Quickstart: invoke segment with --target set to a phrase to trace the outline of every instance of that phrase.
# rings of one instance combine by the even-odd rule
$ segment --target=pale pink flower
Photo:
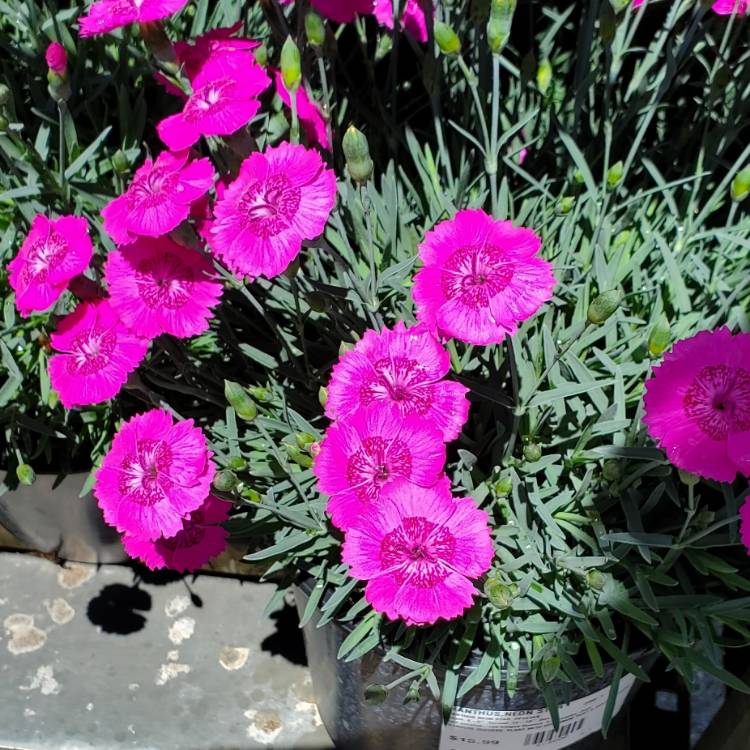
[[[210,241],[211,250],[238,276],[271,278],[283,272],[301,250],[303,240],[310,240],[319,237],[335,204],[336,184],[334,172],[326,168],[318,152],[284,142],[277,147],[268,147],[264,153],[256,152],[242,163],[238,177],[226,190],[223,198],[216,202]]]
[[[269,78],[257,63],[251,51],[239,52],[220,49],[211,54],[199,67],[197,74],[191,79],[192,93],[187,99],[182,111],[161,121],[157,127],[160,138],[172,150],[185,149],[194,144],[201,136],[222,136],[231,134],[248,124],[259,109],[260,104],[257,98],[270,82]],[[217,45],[223,42],[227,45],[231,40],[215,40]]]
[[[327,123],[320,108],[315,101],[311,99],[306,90],[303,81],[296,91],[296,104],[298,119],[304,130],[309,145],[318,145],[327,150],[331,149]],[[280,70],[272,69],[277,94],[287,107],[291,107],[291,97],[283,82]]]
[[[188,162],[188,150],[177,153],[161,152],[155,161],[148,159],[136,172],[130,185],[124,194],[110,202],[102,211],[103,226],[117,244],[126,244],[133,241],[138,235],[157,237],[172,231],[189,216],[191,205],[212,187],[214,180],[213,168],[208,157]]]
[[[666,452],[671,463],[683,470],[722,482],[732,482],[738,471],[750,477],[750,333],[731,334],[727,327],[711,331],[703,331],[690,338],[677,342],[646,382],[644,422],[649,433]]]
[[[221,524],[228,519],[231,505],[209,494],[200,508],[192,512],[188,518],[183,521],[183,528],[174,536],[151,540],[126,533],[122,539],[125,550],[131,557],[139,559],[151,570],[167,568],[180,572],[191,572],[199,569],[226,549],[228,532]]]
[[[440,619],[450,620],[459,616],[473,604],[474,597],[479,593],[471,581],[485,573],[490,567],[494,554],[487,513],[478,509],[472,497],[454,498],[451,494],[449,481],[445,480],[430,488],[418,487],[408,482],[399,482],[384,490],[378,505],[363,509],[346,532],[342,555],[352,577],[368,581],[364,596],[376,611],[385,613],[391,620],[402,619],[409,625],[429,625]]]
[[[148,540],[175,536],[183,530],[183,522],[204,503],[209,493],[215,471],[203,432],[188,419],[174,423],[171,414],[158,408],[129,419],[122,425],[96,474],[94,493],[103,512],[105,521],[122,532]]]
[[[179,12],[186,4],[188,0],[98,0],[89,6],[87,15],[79,18],[80,36],[85,37],[106,33],[113,30],[136,22],[141,23],[160,20]]]
[[[45,58],[49,71],[59,76],[63,76],[67,71],[67,54],[65,49],[59,42],[51,42],[47,48],[45,54]]]
[[[334,367],[328,387],[326,414],[331,419],[343,418],[364,407],[372,404],[391,409],[397,418],[413,414],[426,420],[440,432],[444,441],[451,441],[458,437],[468,415],[469,403],[466,398],[467,388],[457,382],[443,379],[450,369],[450,357],[431,332],[421,325],[408,329],[400,320],[392,330],[385,328],[380,331],[368,330],[352,350],[344,354]]]
[[[421,4],[422,0],[407,0],[401,16],[401,27],[407,31],[419,42],[427,42],[428,36],[425,14]],[[394,27],[393,12],[393,0],[374,0],[374,6],[373,13],[380,24],[390,29]]]
[[[80,303],[72,313],[61,320],[56,331],[51,336],[51,347],[60,353],[53,356],[49,362],[49,374],[52,386],[59,393],[61,401],[66,408],[103,402],[115,396],[126,381],[130,373],[137,368],[144,357],[149,344],[148,340],[136,335],[125,326],[106,298],[94,301]]]
[[[208,329],[208,322],[213,314],[211,308],[218,303],[223,287],[210,262],[197,251],[178,244],[168,237],[152,238],[144,237],[109,254],[105,266],[105,278],[110,294],[110,303],[117,311],[126,325],[138,335],[152,338],[166,332],[181,339],[197,335]]]
[[[63,216],[53,221],[40,214],[33,219],[30,230],[15,258],[8,264],[9,282],[16,294],[16,304],[22,315],[27,316],[33,312],[46,310],[59,299],[71,280],[86,269],[92,257],[93,247],[88,232],[88,225],[85,219],[72,216]]]
[[[531,229],[514,227],[510,221],[496,221],[481,210],[462,210],[453,219],[442,222],[427,234],[418,251],[424,264],[415,276],[413,292],[419,320],[442,335],[479,345],[497,343],[515,332],[519,323],[536,313],[545,301],[551,298],[555,281],[551,264],[537,256],[542,241]]]
[[[360,410],[329,426],[313,466],[320,491],[331,495],[327,508],[335,525],[343,529],[348,528],[357,516],[368,507],[378,503],[382,489],[401,477],[423,487],[434,485],[441,476],[446,455],[442,435],[429,423],[413,414],[401,416],[375,405]]]
[[[323,16],[339,23],[347,23],[353,21],[357,14],[361,14],[366,15],[372,13],[372,4],[373,0],[311,0],[311,6],[319,13]],[[294,0],[279,0],[283,4],[288,5],[294,2]]]

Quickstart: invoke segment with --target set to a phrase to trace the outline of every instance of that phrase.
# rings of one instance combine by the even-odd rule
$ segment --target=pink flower
[[[363,510],[346,533],[342,556],[352,577],[368,581],[364,596],[376,610],[384,613],[391,619],[404,619],[407,625],[428,625],[442,618],[449,620],[459,616],[472,604],[477,591],[471,581],[487,571],[495,555],[486,512],[478,509],[472,497],[452,498],[449,481],[445,480],[430,488],[417,487],[407,482],[396,483],[384,492],[378,505]]]
[[[146,352],[149,342],[129,331],[105,298],[94,301],[80,303],[72,313],[61,320],[57,329],[51,336],[51,346],[60,353],[53,356],[49,362],[49,374],[52,386],[58,391],[61,401],[66,408],[103,402],[115,396],[126,381],[129,374],[138,367]]]
[[[216,202],[210,244],[212,251],[238,276],[264,276],[268,278],[281,274],[301,250],[303,240],[312,240],[321,234],[335,202],[336,184],[333,171],[325,167],[319,153],[283,141],[278,147],[268,147],[264,153],[255,152],[242,163],[238,177],[226,190],[223,198]]]
[[[422,326],[409,329],[400,320],[393,330],[367,331],[354,349],[344,354],[333,370],[328,388],[326,415],[332,419],[344,418],[363,407],[372,404],[390,408],[395,418],[416,415],[432,424],[441,433],[443,441],[451,441],[458,437],[468,415],[469,403],[465,395],[469,390],[458,382],[441,379],[450,371],[450,357],[431,332]]]
[[[45,55],[45,60],[50,71],[60,76],[65,75],[67,68],[67,54],[65,49],[59,42],[52,42],[47,48]]]
[[[311,0],[311,6],[319,13],[323,16],[339,23],[347,23],[353,21],[357,14],[370,14],[372,11],[372,4],[373,0]],[[293,0],[280,0],[282,4],[288,5],[295,1]]]
[[[750,0],[717,0],[713,3],[712,8],[717,14],[724,15],[729,15],[735,13],[742,15],[747,14],[750,7]]]
[[[118,245],[132,242],[137,235],[157,237],[170,232],[189,216],[191,204],[212,188],[214,177],[213,168],[208,158],[199,159],[188,163],[188,150],[173,154],[165,151],[160,153],[155,162],[149,159],[136,172],[130,185],[125,193],[112,201],[102,210],[104,228]]]
[[[223,288],[214,271],[211,263],[197,251],[178,244],[167,237],[155,238],[139,238],[135,242],[109,254],[105,267],[105,278],[111,297],[110,303],[117,311],[126,325],[136,334],[151,338],[166,332],[181,339],[197,335],[208,329],[208,321],[212,316],[211,308],[217,304]]]
[[[80,36],[85,37],[106,33],[120,27],[137,22],[141,23],[160,20],[179,12],[188,0],[97,0],[88,8],[88,15],[79,18]]]
[[[745,502],[740,510],[740,520],[741,518],[740,533],[741,539],[750,554],[750,499],[745,501]]]
[[[243,26],[242,21],[238,21],[233,26],[215,29],[207,32],[191,42],[180,41],[176,42],[173,47],[178,63],[181,64],[188,79],[192,82],[201,74],[202,67],[210,60],[225,59],[228,53],[239,53],[240,58],[250,52],[251,58],[244,57],[249,63],[257,64],[251,51],[260,45],[260,41],[245,39],[237,39],[232,36]],[[219,53],[223,53],[220,58]]]
[[[180,572],[195,571],[223,552],[227,545],[228,531],[219,524],[228,519],[230,504],[209,495],[201,507],[191,513],[189,517],[183,521],[183,528],[175,536],[153,540],[127,534],[123,536],[122,541],[127,554],[142,561],[152,570],[167,568]]]
[[[407,31],[418,41],[423,43],[427,41],[428,37],[425,14],[421,4],[421,0],[407,0],[401,16],[401,27]],[[374,0],[374,6],[373,13],[379,23],[389,29],[393,29],[394,24],[393,15],[393,0]]]
[[[208,495],[215,471],[203,432],[188,419],[174,423],[169,413],[158,408],[135,416],[122,425],[96,474],[94,492],[107,523],[116,527],[118,531],[149,540],[175,536],[183,530],[183,522],[193,512],[202,506]]]
[[[320,491],[331,495],[327,508],[335,525],[342,529],[348,528],[362,511],[378,502],[382,489],[400,477],[422,487],[429,487],[437,482],[442,473],[446,453],[441,434],[426,421],[412,414],[404,417],[394,415],[390,410],[375,405],[361,410],[329,426],[314,462],[314,470]]]
[[[418,251],[425,266],[415,275],[413,293],[418,312],[417,317],[432,330],[474,344],[485,345],[499,342],[516,331],[518,323],[530,317],[551,297],[555,281],[550,264],[537,256],[542,241],[531,229],[514,227],[510,221],[495,221],[481,210],[462,210],[451,220],[442,222],[427,234]]]
[[[309,145],[318,145],[327,150],[331,149],[327,123],[320,108],[315,101],[310,98],[306,90],[303,82],[296,91],[296,105],[298,118],[305,132]],[[280,70],[273,69],[276,92],[282,101],[287,107],[291,107],[291,97],[283,82]]]
[[[46,310],[62,295],[71,279],[84,271],[89,264],[93,251],[86,219],[65,215],[53,221],[40,214],[35,216],[30,229],[16,257],[8,264],[9,282],[16,294],[16,304],[22,315],[27,316],[34,311]]]
[[[644,422],[649,433],[666,452],[670,462],[679,468],[716,481],[731,482],[738,471],[750,476],[750,333],[731,334],[727,327],[712,331],[703,331],[688,339],[677,342],[646,383]]]
[[[187,99],[182,112],[168,117],[161,121],[157,127],[160,138],[172,151],[190,147],[203,135],[230,135],[249,123],[259,108],[258,96],[270,83],[269,78],[257,63],[251,51],[239,52],[219,49],[211,54],[191,81],[192,93]]]

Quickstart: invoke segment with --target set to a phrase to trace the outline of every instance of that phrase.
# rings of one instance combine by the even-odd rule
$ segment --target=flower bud
[[[512,605],[515,598],[517,598],[519,592],[518,587],[515,583],[505,584],[496,578],[489,577],[485,582],[484,587],[484,592],[491,603],[500,609],[509,609]]]
[[[309,448],[316,440],[315,436],[314,436],[309,433],[295,433],[295,440],[297,445],[300,449],[305,451],[309,450]]]
[[[253,49],[253,54],[257,63],[262,67],[266,67],[268,60],[268,50],[265,44],[261,43],[260,45]]]
[[[318,393],[318,400],[321,407],[325,408],[327,401],[328,395],[327,390],[324,386],[320,386]]]
[[[510,494],[513,486],[511,477],[506,474],[500,477],[495,483],[494,490],[497,495],[503,497]]]
[[[750,164],[736,174],[732,181],[731,186],[731,196],[734,201],[739,202],[745,199],[750,191]]]
[[[310,44],[314,47],[319,47],[324,45],[326,33],[324,24],[320,16],[312,10],[308,10],[305,19],[305,30],[306,36]]]
[[[67,74],[67,54],[65,49],[59,42],[52,42],[47,48],[45,55],[45,59],[50,73],[53,73],[62,78],[65,78]]]
[[[404,699],[404,704],[417,703],[421,703],[422,697],[420,691],[418,682],[414,682],[409,688]]]
[[[21,484],[29,486],[33,484],[36,478],[35,472],[30,465],[23,463],[16,466],[16,476]]]
[[[378,39],[374,57],[376,63],[378,62],[386,57],[391,52],[393,45],[391,34],[381,34]]]
[[[351,124],[342,138],[342,149],[346,158],[347,170],[354,181],[360,183],[365,183],[371,177],[373,170],[373,163],[370,157],[368,141],[365,135]]]
[[[622,474],[620,463],[615,459],[607,459],[602,466],[602,474],[605,479],[610,482],[616,482],[621,478]]]
[[[658,357],[668,348],[670,341],[670,327],[668,319],[665,315],[661,315],[651,329],[648,340],[648,348],[649,354],[653,357]]]
[[[112,166],[115,172],[120,175],[127,174],[130,170],[130,165],[129,160],[125,153],[119,148],[113,155],[111,159]]]
[[[266,403],[271,401],[273,396],[272,392],[267,388],[259,386],[249,387],[248,391],[253,398],[254,399],[262,403]]]
[[[440,50],[443,54],[450,55],[458,55],[461,51],[461,43],[456,33],[452,27],[443,22],[437,21],[434,25],[434,36]]]
[[[499,54],[505,46],[510,35],[513,17],[516,6],[516,0],[492,0],[490,12],[490,17],[487,26],[487,37],[490,50],[493,54]]]
[[[257,407],[255,403],[244,388],[236,382],[225,380],[225,386],[224,390],[225,396],[229,404],[234,408],[237,415],[242,419],[248,421],[252,421],[257,415]]]
[[[610,188],[614,188],[621,182],[624,171],[624,166],[622,161],[619,161],[609,167],[607,174],[607,183]]]
[[[313,462],[312,458],[307,453],[303,452],[295,446],[287,444],[284,444],[288,457],[303,468],[309,468],[312,466]]]
[[[548,683],[553,682],[559,673],[561,666],[561,661],[560,657],[555,655],[547,657],[542,660],[541,669],[543,680]]]
[[[618,289],[603,292],[592,301],[588,307],[587,316],[589,322],[598,325],[603,324],[619,307],[623,299],[623,293]]]
[[[4,107],[9,103],[11,94],[10,90],[8,86],[4,84],[0,84],[0,108]]]
[[[558,215],[565,215],[569,213],[572,209],[575,203],[575,198],[571,196],[563,196],[557,202],[555,210]]]
[[[678,469],[678,474],[681,482],[688,486],[694,486],[700,482],[701,480],[699,476],[690,472]]]
[[[593,568],[586,573],[586,581],[591,588],[597,591],[602,591],[607,583],[608,576],[605,574]]]
[[[243,471],[247,469],[248,465],[247,461],[244,457],[240,456],[231,456],[228,461],[229,468],[235,471]]]
[[[576,168],[573,172],[573,179],[576,184],[581,185],[585,184],[585,178],[583,172],[580,168]]]
[[[341,340],[339,347],[339,358],[343,357],[345,354],[354,349],[354,344]]]
[[[241,496],[247,501],[259,504],[262,502],[262,497],[259,492],[251,488],[246,488],[241,491]]]
[[[280,64],[282,79],[286,88],[290,92],[294,92],[298,89],[301,82],[301,68],[300,53],[298,48],[291,36],[288,36],[282,47],[280,59]]]
[[[291,261],[283,272],[283,274],[286,278],[290,280],[294,279],[297,275],[299,271],[301,266],[301,262],[299,256]]]
[[[372,705],[377,705],[381,704],[386,700],[388,693],[384,685],[380,684],[370,684],[365,688],[364,695],[365,702]]]
[[[524,446],[523,450],[523,454],[525,459],[530,462],[535,462],[540,460],[542,456],[542,452],[541,448],[537,443],[531,442]]]
[[[231,492],[238,486],[239,481],[234,472],[229,469],[222,469],[215,474],[213,481],[213,486],[217,491],[224,492]]]
[[[615,13],[619,13],[629,6],[632,0],[609,0],[611,6]]]
[[[536,72],[536,80],[539,90],[543,96],[546,96],[552,81],[553,69],[551,64],[548,58],[545,58],[539,65]]]

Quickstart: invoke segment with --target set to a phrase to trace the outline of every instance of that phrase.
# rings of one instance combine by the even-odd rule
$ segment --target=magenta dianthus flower
[[[48,46],[45,53],[45,58],[49,71],[59,76],[65,75],[67,68],[67,53],[64,47],[58,42],[51,42]]]
[[[312,240],[321,234],[335,203],[336,183],[333,171],[326,168],[318,152],[282,141],[278,147],[269,147],[262,153],[256,152],[243,162],[237,179],[227,187],[223,197],[214,205],[214,221],[210,231],[210,248],[236,275],[254,278],[260,276],[270,278],[283,272],[300,252],[303,240]]]
[[[418,251],[424,265],[415,275],[413,293],[419,320],[443,336],[449,336],[472,344],[485,345],[499,342],[516,331],[519,323],[536,313],[543,303],[551,298],[555,281],[551,264],[536,255],[542,245],[539,237],[530,229],[514,227],[510,221],[496,221],[481,210],[462,210],[452,219],[440,223],[427,234]]]
[[[122,539],[123,545],[127,554],[142,561],[149,569],[154,570],[166,568],[180,572],[191,572],[200,568],[226,549],[228,532],[221,524],[228,519],[231,505],[209,494],[201,507],[191,513],[189,517],[183,521],[183,529],[171,537],[161,537],[155,541],[125,533]]]
[[[441,434],[425,420],[414,415],[401,416],[375,405],[360,410],[328,427],[326,435],[314,460],[314,468],[320,491],[331,495],[327,508],[335,525],[342,529],[348,528],[363,510],[379,501],[381,490],[397,479],[406,479],[422,487],[428,487],[436,483],[442,475],[446,452]]]
[[[139,235],[156,237],[170,232],[189,216],[192,203],[202,197],[214,184],[214,170],[208,157],[188,162],[188,150],[177,153],[161,152],[155,161],[148,159],[136,172],[131,183],[125,193],[112,201],[102,210],[103,226],[118,245],[130,243]]]
[[[402,320],[392,329],[368,330],[351,351],[345,353],[334,367],[328,387],[326,414],[331,419],[344,418],[363,407],[373,404],[391,409],[395,418],[415,415],[426,420],[440,431],[443,441],[451,441],[458,437],[468,415],[469,403],[466,398],[467,388],[456,381],[442,380],[450,369],[450,357],[431,332],[422,326],[407,329]]]
[[[66,216],[51,220],[41,214],[35,216],[30,229],[17,255],[8,265],[10,284],[16,295],[16,304],[22,315],[27,316],[33,312],[46,310],[62,295],[71,279],[83,272],[91,260],[93,249],[86,220],[80,217]]]
[[[61,353],[53,355],[48,365],[51,384],[59,394],[62,402],[66,408],[103,402],[115,396],[126,381],[130,373],[137,368],[145,355],[149,344],[148,340],[136,335],[125,326],[106,298],[94,301],[80,303],[72,313],[61,320],[56,331],[51,336],[51,347]]]
[[[424,43],[428,38],[425,14],[421,4],[421,0],[407,0],[401,16],[401,27],[407,31],[418,41]],[[389,29],[393,29],[394,24],[393,13],[393,0],[374,0],[373,13],[379,23]]]
[[[187,0],[98,0],[89,6],[87,15],[79,18],[80,35],[84,37],[102,34],[133,23],[143,23],[161,20],[178,12],[186,5]]]
[[[678,341],[646,382],[644,401],[645,413],[643,419],[649,433],[666,452],[670,462],[679,468],[716,481],[731,482],[738,472],[750,477],[750,333],[732,334],[727,327],[711,331],[703,331],[688,339]]]
[[[486,512],[478,509],[472,497],[453,498],[447,479],[430,488],[419,487],[407,482],[399,482],[384,490],[379,504],[362,510],[346,532],[342,556],[352,577],[367,581],[365,597],[375,610],[385,613],[390,619],[403,619],[407,625],[429,625],[441,618],[449,620],[459,616],[470,606],[478,593],[472,581],[488,570],[495,555]]]
[[[120,315],[123,321],[136,334],[151,338],[166,332],[181,339],[197,335],[207,330],[212,308],[218,303],[223,287],[208,259],[195,250],[179,245],[168,237],[152,238],[143,237],[110,253],[105,264],[105,278],[110,294],[110,302]]]
[[[94,492],[106,522],[127,534],[148,540],[175,536],[184,530],[183,522],[203,505],[209,493],[215,471],[203,432],[189,420],[174,422],[171,414],[158,408],[129,419],[122,425],[96,474]]]
[[[339,23],[347,23],[353,21],[358,14],[366,15],[372,13],[372,6],[373,0],[311,0],[311,6],[319,13],[323,16]],[[288,5],[295,1],[293,0],[281,0],[282,4]]]

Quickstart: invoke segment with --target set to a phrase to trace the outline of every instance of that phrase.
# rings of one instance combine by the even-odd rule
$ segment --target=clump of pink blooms
[[[550,299],[556,282],[551,264],[538,256],[542,241],[531,229],[514,227],[510,221],[497,221],[481,210],[462,210],[452,219],[440,223],[428,233],[419,248],[419,255],[424,264],[415,276],[413,291],[418,320],[440,335],[479,345],[497,344],[516,331],[519,323],[534,315],[544,303]]]
[[[115,29],[135,23],[144,23],[162,20],[180,11],[186,4],[188,0],[97,0],[89,6],[87,15],[79,17],[80,36],[85,37],[107,33]]]

